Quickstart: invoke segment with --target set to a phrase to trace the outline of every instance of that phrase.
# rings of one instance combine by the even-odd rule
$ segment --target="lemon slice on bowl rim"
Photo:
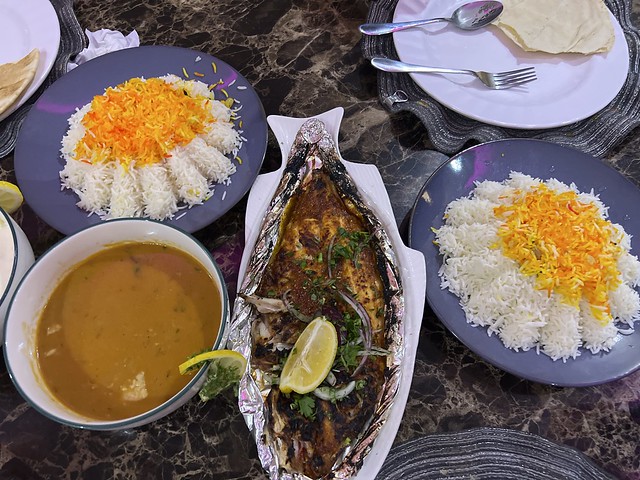
[[[221,366],[229,368],[235,368],[241,376],[246,367],[246,359],[239,353],[232,350],[227,350],[223,349],[204,352],[194,356],[179,365],[179,370],[180,374],[185,374],[192,367],[207,361],[215,362]]]
[[[337,333],[334,325],[324,317],[317,317],[307,325],[296,342],[287,359],[281,373],[279,387],[281,392],[286,393],[293,391],[299,394],[309,393],[319,386],[327,376],[334,362],[337,353],[338,341]]]
[[[4,181],[0,181],[0,208],[4,209],[9,214],[14,213],[22,204],[24,200],[23,196],[18,186],[10,182]]]
[[[179,365],[179,373],[184,374],[190,372],[197,366],[209,361],[209,368],[203,384],[198,393],[202,401],[205,402],[217,396],[239,382],[246,368],[247,362],[243,355],[232,350],[219,350],[209,351],[196,355]]]

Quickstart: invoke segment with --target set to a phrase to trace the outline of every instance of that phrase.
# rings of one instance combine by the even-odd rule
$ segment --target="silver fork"
[[[479,71],[434,67],[412,64],[386,58],[373,58],[370,63],[376,68],[388,72],[413,73],[463,74],[474,75],[482,81],[489,88],[498,90],[505,89],[520,85],[536,80],[536,75],[534,67],[528,67],[510,71],[492,73],[492,72]]]

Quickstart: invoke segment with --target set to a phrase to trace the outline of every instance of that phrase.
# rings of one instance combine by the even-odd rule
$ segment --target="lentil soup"
[[[179,374],[178,365],[192,354],[212,347],[219,332],[222,307],[222,299],[214,281],[204,266],[191,256],[171,246],[154,243],[134,242],[115,245],[93,255],[75,266],[57,285],[43,310],[37,327],[36,340],[37,361],[43,381],[54,396],[71,410],[91,418],[101,420],[116,420],[131,417],[147,411],[165,402],[187,384],[192,376]]]

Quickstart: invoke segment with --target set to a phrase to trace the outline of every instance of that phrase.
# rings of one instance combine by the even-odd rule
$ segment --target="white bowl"
[[[205,368],[201,369],[187,385],[171,398],[154,409],[130,418],[115,421],[93,420],[74,412],[63,405],[51,394],[40,377],[35,354],[35,330],[42,310],[58,282],[71,267],[111,244],[127,241],[143,241],[164,243],[178,248],[196,258],[208,271],[213,278],[222,300],[222,315],[219,332],[213,350],[219,347],[229,320],[229,311],[227,291],[222,274],[207,249],[192,236],[174,227],[146,219],[117,219],[92,226],[64,239],[55,245],[36,261],[21,281],[10,304],[4,329],[4,355],[9,374],[21,395],[37,410],[51,419],[70,426],[95,430],[116,430],[141,426],[165,416],[184,404],[196,394],[205,379]]]
[[[34,262],[34,254],[31,246],[24,232],[11,216],[2,209],[0,209],[0,320],[0,344],[3,339],[3,327],[10,300],[18,284],[28,269]]]

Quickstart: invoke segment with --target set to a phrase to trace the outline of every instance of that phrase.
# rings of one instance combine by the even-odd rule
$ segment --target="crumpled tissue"
[[[67,66],[67,72],[81,64],[86,62],[96,57],[113,51],[120,50],[125,48],[138,47],[140,43],[139,37],[135,29],[125,37],[121,32],[107,29],[102,29],[94,32],[87,30],[85,32],[89,42],[87,47],[77,54],[73,61],[69,62]]]

